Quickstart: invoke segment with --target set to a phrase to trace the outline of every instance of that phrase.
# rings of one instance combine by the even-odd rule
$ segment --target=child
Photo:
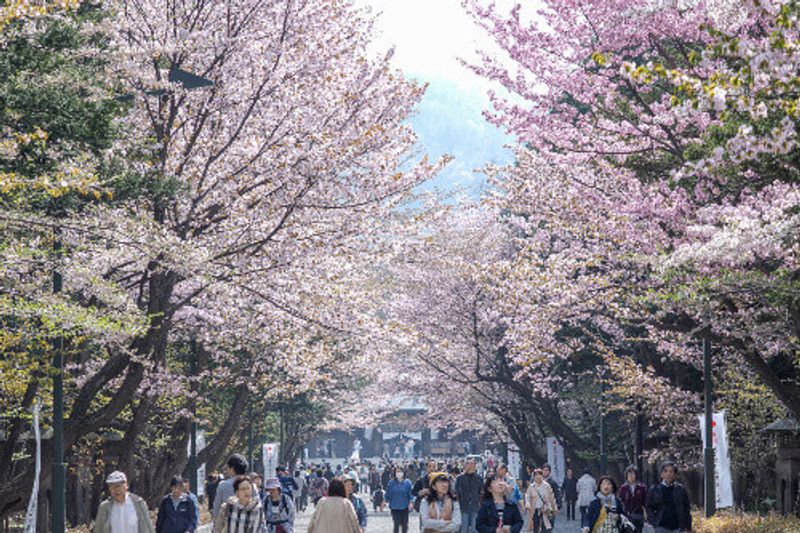
[[[378,508],[380,508],[380,511],[383,513],[385,504],[384,496],[384,492],[380,486],[372,493],[373,512],[377,512]]]

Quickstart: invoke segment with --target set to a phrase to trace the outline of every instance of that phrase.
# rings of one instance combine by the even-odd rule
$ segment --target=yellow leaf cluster
[[[6,0],[4,4],[0,9],[0,32],[8,25],[20,19],[39,17],[58,11],[66,11],[75,9],[80,5],[81,0],[32,1],[30,0]]]

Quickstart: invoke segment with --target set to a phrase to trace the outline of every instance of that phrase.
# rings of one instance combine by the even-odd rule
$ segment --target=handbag
[[[634,525],[624,514],[620,514],[620,530],[624,533],[635,533],[636,529]]]

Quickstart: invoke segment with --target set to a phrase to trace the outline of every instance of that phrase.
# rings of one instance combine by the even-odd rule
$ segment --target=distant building
[[[357,448],[359,457],[366,459],[384,457],[395,459],[407,459],[432,456],[436,457],[459,456],[475,453],[481,453],[485,447],[484,441],[473,432],[462,432],[456,433],[447,429],[427,427],[420,427],[420,414],[424,414],[427,410],[425,406],[413,400],[399,401],[396,413],[389,422],[383,423],[373,428],[358,428],[348,431],[338,430],[319,434],[307,444],[308,460],[329,459],[350,459]]]

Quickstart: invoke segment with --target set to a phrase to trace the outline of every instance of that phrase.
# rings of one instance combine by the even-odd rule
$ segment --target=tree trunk
[[[229,446],[231,441],[239,426],[247,402],[249,398],[249,388],[243,383],[237,386],[233,404],[230,410],[229,415],[220,429],[214,437],[198,455],[197,460],[198,464],[206,463],[208,468],[215,469],[223,462],[223,457]]]

